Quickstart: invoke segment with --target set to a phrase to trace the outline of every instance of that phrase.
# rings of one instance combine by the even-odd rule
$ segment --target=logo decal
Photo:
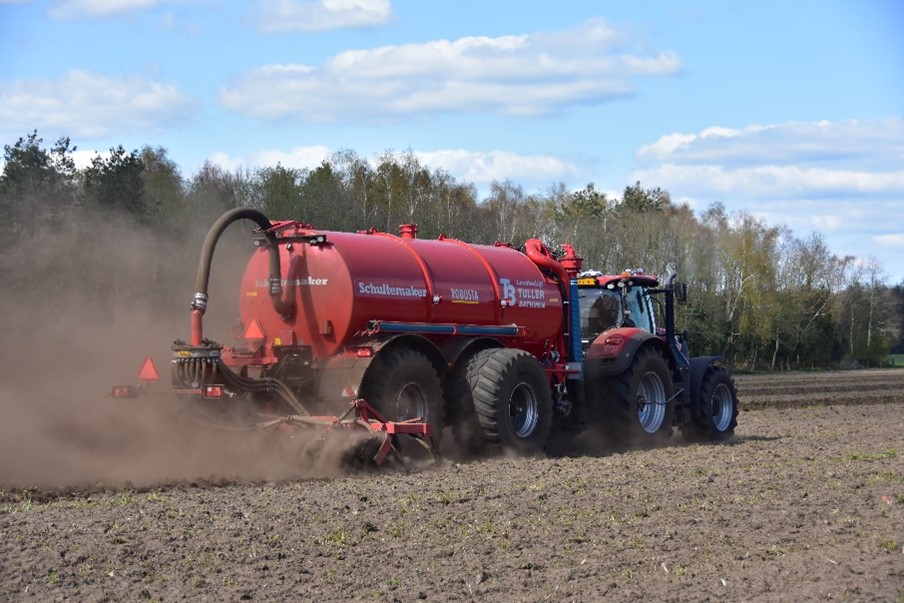
[[[387,283],[376,284],[372,282],[364,282],[362,281],[358,283],[358,293],[364,295],[371,295],[418,298],[426,297],[427,289],[409,286],[399,287],[390,285]]]
[[[281,284],[283,287],[296,286],[302,287],[309,286],[324,286],[328,285],[328,278],[318,278],[309,276],[304,278],[292,279],[282,279]],[[269,288],[269,280],[263,279],[259,279],[255,281],[255,288]]]
[[[523,280],[518,280],[513,285],[510,279],[499,279],[502,286],[503,299],[509,300],[510,304],[517,307],[534,308],[545,308],[547,298],[543,281]]]

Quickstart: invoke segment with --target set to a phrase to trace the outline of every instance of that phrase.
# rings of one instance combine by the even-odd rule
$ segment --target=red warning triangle
[[[145,358],[138,375],[139,380],[144,381],[155,381],[159,380],[159,373],[152,358],[150,356]]]
[[[252,318],[252,319],[247,326],[243,336],[247,340],[262,340],[266,338],[259,322],[256,318]]]

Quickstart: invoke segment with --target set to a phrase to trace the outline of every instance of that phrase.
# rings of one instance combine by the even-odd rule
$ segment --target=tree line
[[[323,229],[353,231],[374,227],[393,233],[402,223],[417,223],[420,237],[449,236],[476,243],[508,242],[518,246],[528,237],[542,238],[551,247],[570,242],[584,259],[585,267],[614,273],[629,268],[664,275],[676,270],[691,290],[688,304],[679,309],[679,327],[688,331],[694,354],[723,354],[737,369],[782,369],[880,365],[894,345],[901,346],[904,323],[904,283],[890,286],[878,260],[836,256],[818,232],[801,239],[784,226],[770,226],[745,211],[729,213],[723,205],[715,203],[698,216],[686,205],[673,202],[667,190],[628,185],[620,197],[611,197],[590,184],[575,192],[558,183],[542,193],[528,194],[512,181],[495,181],[481,200],[474,185],[422,164],[412,152],[386,152],[371,162],[349,150],[338,152],[312,170],[281,166],[229,171],[209,162],[186,178],[164,148],[148,146],[127,152],[121,145],[77,170],[70,139],[62,138],[48,148],[36,131],[4,147],[4,163],[0,183],[0,277],[6,304],[46,300],[48,312],[66,312],[66,292],[80,291],[91,298],[96,312],[125,311],[129,303],[159,303],[167,311],[174,295],[181,304],[188,290],[174,291],[173,283],[188,283],[207,227],[223,212],[234,207],[255,207],[272,219],[301,219]]]

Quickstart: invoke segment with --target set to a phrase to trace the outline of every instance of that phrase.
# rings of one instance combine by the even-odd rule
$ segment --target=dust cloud
[[[174,480],[213,479],[267,480],[306,477],[330,477],[342,471],[341,453],[356,445],[355,434],[323,444],[320,434],[224,431],[208,429],[186,419],[181,400],[152,396],[124,400],[107,397],[113,385],[135,384],[143,358],[153,356],[161,376],[160,387],[168,386],[170,347],[175,338],[188,339],[190,307],[198,255],[205,231],[188,244],[166,241],[113,220],[102,224],[85,224],[47,238],[47,242],[5,258],[6,273],[22,276],[0,286],[0,488],[51,487],[79,487],[103,484],[151,485]],[[206,335],[218,340],[237,317],[238,283],[251,247],[250,228],[237,225],[227,231],[214,259],[210,291],[210,310],[205,318]],[[18,270],[9,271],[10,262],[21,262]]]

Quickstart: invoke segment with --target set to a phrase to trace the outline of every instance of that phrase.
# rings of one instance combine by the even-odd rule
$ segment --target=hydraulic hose
[[[195,359],[187,362],[180,362],[175,365],[175,376],[179,385],[185,387],[196,387],[200,383],[222,382],[234,390],[238,391],[263,394],[272,394],[282,399],[297,414],[306,416],[311,415],[289,386],[279,379],[268,377],[257,379],[242,376],[234,372],[221,360],[212,361]]]
[[[304,415],[310,414],[297,398],[290,387],[279,379],[267,377],[260,379],[254,379],[242,376],[234,372],[220,360],[217,364],[217,370],[227,384],[234,389],[248,392],[274,394],[284,400],[297,414]]]
[[[227,227],[238,220],[247,219],[255,222],[261,229],[267,240],[269,256],[269,289],[274,308],[283,318],[291,318],[295,312],[294,300],[283,298],[283,293],[279,249],[276,235],[271,230],[273,225],[265,215],[257,210],[249,208],[236,208],[225,213],[212,225],[206,236],[203,246],[196,279],[196,291],[192,303],[192,345],[201,345],[203,338],[202,317],[206,310],[208,299],[208,289],[212,259],[217,242]]]

